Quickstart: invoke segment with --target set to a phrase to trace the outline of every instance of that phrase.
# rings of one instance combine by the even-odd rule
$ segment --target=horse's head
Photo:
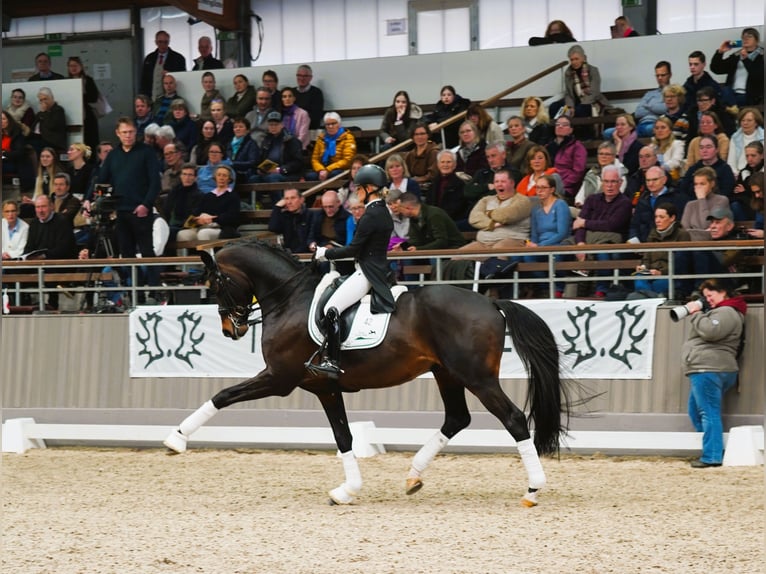
[[[201,251],[200,254],[206,268],[211,291],[216,296],[223,335],[235,341],[245,335],[251,323],[249,319],[254,307],[252,290],[246,286],[242,280],[238,280],[223,272],[212,255],[205,251]]]

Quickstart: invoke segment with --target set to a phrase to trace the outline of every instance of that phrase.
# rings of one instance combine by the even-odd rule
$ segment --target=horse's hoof
[[[182,434],[179,430],[175,429],[162,443],[175,454],[179,454],[185,452],[187,449],[188,438]]]
[[[330,501],[337,505],[348,505],[352,503],[354,498],[342,485],[334,489],[329,492]]]
[[[534,507],[538,505],[537,492],[527,492],[521,500],[521,505],[525,507],[530,508]]]
[[[328,499],[328,505],[330,506],[334,506],[338,504],[331,498]]]
[[[415,494],[417,492],[423,487],[423,481],[419,478],[406,478],[406,494],[409,495]]]

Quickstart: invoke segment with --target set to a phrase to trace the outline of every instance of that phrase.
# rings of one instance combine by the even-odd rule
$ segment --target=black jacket
[[[222,61],[218,59],[214,58],[212,54],[210,54],[204,58],[199,57],[194,59],[195,63],[191,71],[197,71],[217,69],[223,69],[224,65]]]
[[[320,246],[324,246],[331,240],[322,235],[322,227],[324,222],[327,217],[323,210],[316,213],[311,222],[309,232],[309,243],[315,243]],[[341,206],[333,219],[333,227],[335,234],[335,242],[345,246],[347,237],[347,220],[351,214]]]
[[[31,222],[26,245],[24,249],[24,253],[47,248],[46,259],[75,259],[77,255],[77,247],[75,241],[72,224],[68,217],[59,213],[54,213],[52,218],[43,223],[36,218]]]
[[[303,176],[304,169],[301,142],[283,129],[276,136],[267,133],[263,139],[260,151],[260,161],[268,159],[278,164],[282,171],[282,175],[291,180],[296,180]]]
[[[308,208],[304,205],[299,212],[293,213],[286,210],[277,208],[273,209],[271,215],[268,227],[269,231],[283,235],[283,246],[294,253],[309,253],[308,242],[308,238],[312,215]]]
[[[470,106],[471,102],[456,93],[452,104],[448,106],[444,104],[441,100],[435,104],[433,112],[427,115],[423,120],[427,123],[435,122],[439,123],[464,111]],[[445,149],[457,146],[459,142],[458,133],[460,121],[457,121],[444,128],[444,138],[446,142]],[[434,137],[438,144],[441,139],[437,133]]]
[[[764,93],[764,54],[760,54],[752,60],[748,58],[742,61],[745,68],[748,72],[745,90],[746,90],[746,101],[747,105],[757,105],[763,103]],[[734,80],[737,68],[740,61],[739,50],[725,58],[720,52],[716,51],[711,62],[711,71],[717,74],[727,74],[726,86],[732,88],[734,84]]]
[[[143,62],[141,77],[141,93],[146,95],[152,98],[152,93],[154,70],[158,56],[158,51],[155,50],[146,56]],[[186,61],[183,55],[168,48],[163,66],[164,70],[168,72],[179,72],[186,71]]]
[[[453,172],[446,177],[446,181],[444,181],[444,177],[440,174],[433,179],[427,193],[426,201],[429,205],[433,205],[441,208],[454,220],[458,221],[467,217],[467,206],[464,194],[465,182]]]

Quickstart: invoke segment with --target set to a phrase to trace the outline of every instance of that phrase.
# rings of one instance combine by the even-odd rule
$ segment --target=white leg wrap
[[[352,451],[340,454],[343,463],[345,478],[344,483],[332,490],[329,494],[331,499],[337,504],[350,504],[356,495],[360,492],[362,485],[362,479],[357,460]]]
[[[449,439],[439,431],[432,436],[419,450],[413,458],[412,465],[408,474],[408,478],[419,478],[438,453],[448,444]]]
[[[518,451],[528,475],[529,488],[538,489],[546,485],[546,477],[544,472],[537,452],[532,439],[532,438],[517,442]]]
[[[207,400],[202,406],[189,416],[179,425],[179,429],[182,435],[188,437],[196,431],[219,411],[213,404],[211,400]]]

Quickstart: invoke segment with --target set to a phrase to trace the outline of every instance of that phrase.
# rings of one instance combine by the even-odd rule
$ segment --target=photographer
[[[696,430],[703,433],[701,458],[690,463],[694,469],[721,465],[723,457],[723,430],[721,416],[721,407],[724,394],[736,384],[738,372],[738,358],[744,338],[744,324],[747,307],[746,302],[734,292],[730,282],[724,279],[708,279],[701,284],[700,289],[703,299],[692,301],[671,311],[671,317],[676,320],[690,314],[690,334],[682,349],[682,358],[685,374],[690,378],[690,393],[688,405],[688,414]]]

